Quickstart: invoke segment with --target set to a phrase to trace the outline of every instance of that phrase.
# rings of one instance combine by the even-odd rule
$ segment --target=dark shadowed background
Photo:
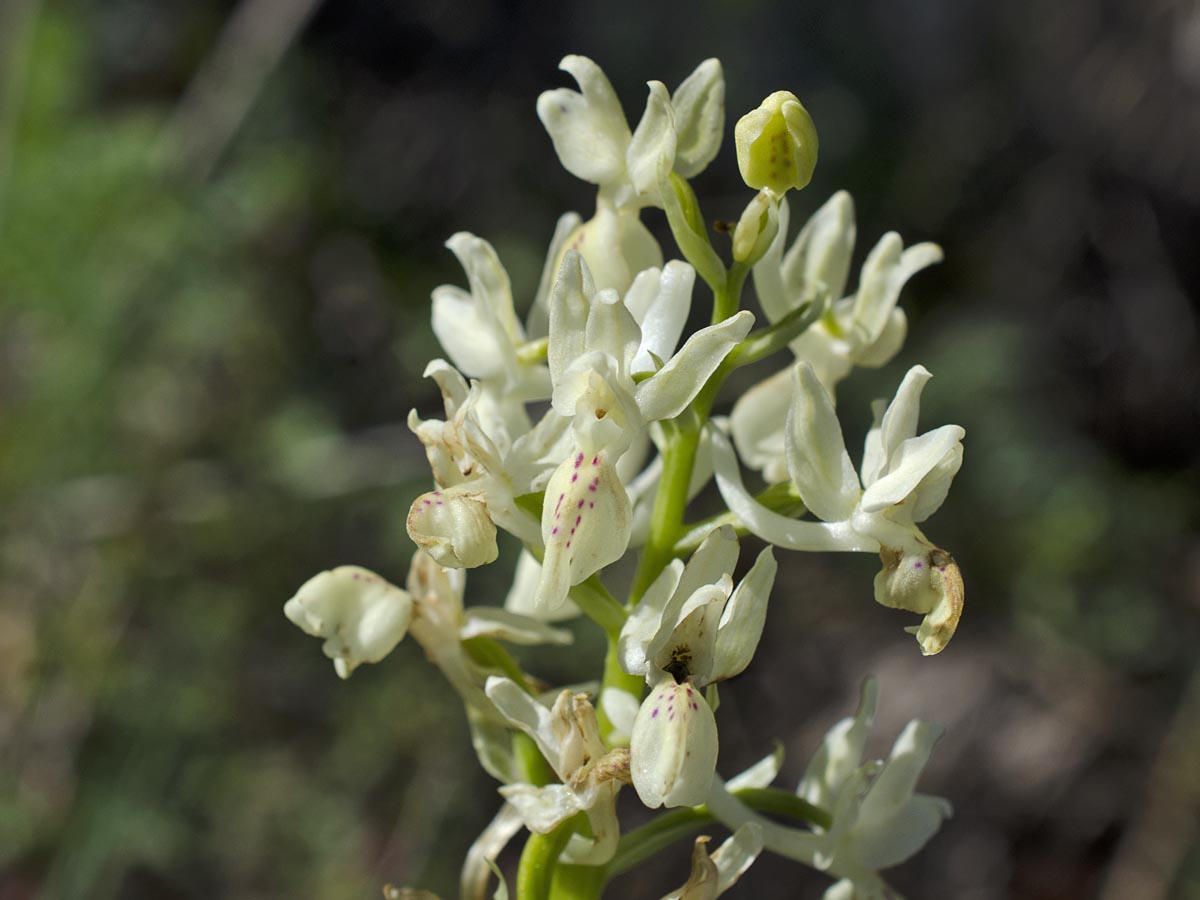
[[[571,83],[555,66],[570,51],[602,64],[636,122],[651,78],[674,85],[709,55],[725,64],[729,125],[771,91],[790,88],[807,103],[822,137],[815,181],[791,202],[795,220],[844,187],[858,202],[860,257],[886,230],[944,245],[947,262],[915,279],[904,295],[911,339],[889,368],[858,372],[839,394],[853,449],[860,446],[870,398],[890,394],[908,364],[932,370],[922,422],[967,427],[965,467],[927,533],[957,556],[968,582],[967,614],[945,654],[922,660],[901,616],[871,602],[874,560],[784,553],[763,647],[748,673],[723,687],[721,770],[730,774],[783,741],[786,781],[793,784],[826,727],[851,711],[863,675],[881,678],[882,707],[871,750],[883,754],[908,717],[934,718],[948,726],[920,788],[952,800],[956,816],[893,880],[911,898],[1144,900],[1200,897],[1200,484],[1200,253],[1200,8],[1183,0],[1092,0],[608,3],[213,0],[5,0],[0,6],[0,788],[0,898],[371,898],[386,881],[423,885],[452,898],[462,853],[498,805],[494,783],[476,767],[454,697],[411,642],[341,683],[315,642],[285,620],[281,604],[318,569],[358,562],[402,583],[412,551],[403,527],[409,501],[430,484],[421,448],[402,423],[413,405],[431,413],[436,395],[419,375],[436,350],[428,323],[431,287],[465,280],[441,241],[464,228],[492,240],[528,304],[557,214],[591,209],[592,189],[562,172],[533,110],[539,91]],[[730,897],[818,898],[827,880],[792,863],[759,862]],[[708,215],[733,220],[747,201],[728,138],[719,159],[696,183]],[[524,656],[537,673],[560,682],[591,674],[602,648],[582,625],[576,649]],[[684,879],[687,847],[615,883],[611,896],[655,897]],[[471,577],[468,602],[500,602],[505,563]]]

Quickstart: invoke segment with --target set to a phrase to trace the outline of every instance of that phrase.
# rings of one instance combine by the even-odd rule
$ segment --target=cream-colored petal
[[[440,564],[448,568],[473,568],[493,562],[498,556],[496,529],[489,515],[485,495],[477,492],[451,489],[445,491],[437,490],[418,497],[413,503],[407,518],[407,530],[410,538]]]
[[[573,642],[572,632],[564,629],[554,628],[535,618],[522,615],[498,607],[477,606],[465,610],[465,621],[459,635],[465,640],[476,637],[489,637],[520,645],[567,645]]]
[[[582,224],[582,218],[576,212],[568,212],[559,217],[546,254],[544,265],[535,296],[527,317],[526,332],[530,340],[547,336],[549,332],[549,304],[550,294],[570,238]]]
[[[773,783],[779,772],[783,761],[783,744],[777,742],[774,751],[728,781],[726,788],[731,791],[737,791],[746,788],[767,788]]]
[[[491,871],[489,864],[493,864],[508,843],[524,827],[520,817],[512,805],[505,803],[468,850],[460,877],[460,900],[483,900]]]
[[[622,377],[627,377],[641,342],[641,331],[636,321],[615,290],[608,289],[598,291],[593,299],[585,330],[585,349],[590,352],[599,351],[606,353],[615,360]]]
[[[549,324],[548,363],[553,384],[559,384],[567,368],[583,353],[587,321],[595,289],[590,272],[581,255],[573,248],[569,248],[565,253],[550,294],[549,305]],[[559,409],[560,414],[570,415],[571,409]]]
[[[775,475],[782,469],[782,480],[787,478],[784,434],[786,420],[793,403],[792,369],[785,368],[752,387],[737,400],[730,415],[730,429],[738,454],[749,468],[765,473],[769,470]]]
[[[861,508],[867,512],[876,512],[904,501],[930,472],[941,465],[946,457],[957,453],[956,449],[965,435],[965,430],[958,425],[946,425],[915,438],[911,438],[903,442],[890,457],[887,473],[874,482],[862,495]]]
[[[579,615],[580,611],[575,603],[569,598],[563,605],[548,616],[534,605],[534,599],[538,585],[541,579],[541,564],[527,549],[522,549],[517,562],[512,583],[505,600],[504,608],[521,616],[534,618],[548,622],[562,621]]]
[[[633,374],[657,371],[660,363],[669,359],[674,353],[690,310],[696,272],[690,265],[678,260],[672,260],[661,269],[648,269],[639,274],[625,298],[625,303],[641,328],[642,342],[631,368]]]
[[[747,335],[754,321],[753,313],[743,310],[726,320],[695,332],[678,352],[656,374],[637,385],[635,394],[639,408],[646,421],[674,418],[693,400],[733,347]]]
[[[704,170],[717,154],[721,144],[724,127],[725,110],[724,106],[725,86],[721,65],[718,60],[710,58],[701,63],[679,86],[670,98],[674,113],[676,134],[675,170],[682,176],[690,179]]]
[[[713,715],[700,691],[688,684],[678,684],[669,678],[653,690],[643,703],[635,723],[630,747],[633,784],[642,802],[650,808],[700,805],[705,801],[712,783],[718,750],[717,728]]]
[[[632,136],[626,152],[626,166],[630,181],[640,202],[662,207],[663,203],[660,186],[672,169],[676,153],[676,136],[674,114],[666,87],[660,82],[652,80],[649,84],[650,91],[644,113]]]
[[[677,559],[670,561],[652,583],[626,619],[618,639],[618,657],[625,672],[646,677],[650,672],[650,664],[647,654],[662,626],[663,611],[675,592],[684,568],[683,562]]]
[[[386,656],[405,635],[413,616],[413,600],[409,593],[391,584],[374,573],[357,566],[342,566],[319,574],[308,580],[284,606],[285,615],[309,635],[326,638],[322,651],[334,662],[337,675],[346,679],[359,664],[377,662]]]
[[[861,494],[858,477],[845,446],[839,421],[830,396],[809,365],[801,361],[793,369],[793,403],[788,413],[785,434],[785,445],[789,473],[807,508],[825,522],[840,522],[849,520],[857,505]]]
[[[764,628],[769,596],[774,583],[777,567],[772,548],[768,546],[761,551],[751,569],[737,586],[724,609],[719,623],[711,672],[708,680],[719,681],[734,677],[748,666],[756,650]]]
[[[605,566],[620,559],[628,546],[632,522],[632,509],[624,487],[606,453],[601,452],[588,456],[580,451],[563,462],[547,485],[542,514],[542,537],[545,544],[541,581],[534,601],[536,608],[554,610],[565,600],[570,587],[581,582]]]
[[[728,440],[718,429],[713,429],[712,436],[714,471],[719,491],[729,508],[751,532],[769,542],[788,549],[812,551],[877,551],[880,545],[876,539],[858,532],[847,522],[830,523],[794,520],[776,513],[759,504],[744,486],[733,449]]]
[[[631,135],[618,99],[607,78],[594,62],[583,56],[566,56],[559,67],[572,75],[581,88],[582,94],[565,88],[546,92],[538,98],[537,113],[549,133],[560,160],[565,168],[577,177],[598,185],[613,183],[623,177],[626,151]]]
[[[838,300],[844,295],[856,237],[855,212],[852,198],[846,191],[838,191],[817,210],[805,224],[783,260],[781,267],[783,284],[795,307],[806,301],[827,297],[831,300]]]
[[[516,809],[524,824],[530,831],[541,834],[547,834],[564,821],[581,811],[578,798],[572,789],[562,783],[539,788],[529,784],[518,783],[502,786],[499,790],[500,794]]]
[[[875,716],[878,699],[878,683],[872,676],[863,681],[858,708],[854,716],[840,720],[826,734],[819,749],[814,754],[797,789],[797,794],[815,806],[830,810],[849,777],[861,764],[866,740]]]

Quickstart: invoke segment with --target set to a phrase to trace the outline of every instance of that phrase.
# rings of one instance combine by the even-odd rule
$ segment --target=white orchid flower
[[[895,232],[887,233],[870,253],[861,270],[858,291],[844,297],[856,235],[854,207],[849,193],[837,192],[807,222],[784,255],[789,213],[786,199],[779,204],[779,226],[771,245],[752,270],[757,294],[768,320],[773,324],[808,302],[827,307],[824,315],[789,345],[797,360],[808,362],[830,395],[855,366],[878,368],[893,358],[903,344],[907,329],[905,313],[897,305],[902,286],[917,272],[943,259],[939,246],[925,242],[906,249]],[[785,454],[782,428],[789,400],[788,371],[784,369],[747,391],[735,404],[731,417],[733,440],[743,460],[770,482],[785,480]]]
[[[641,705],[633,725],[630,748],[632,781],[642,802],[649,807],[701,804],[706,796],[715,769],[718,747],[716,721],[703,693],[706,686],[737,675],[749,664],[761,636],[769,594],[777,568],[770,546],[763,551],[735,591],[731,576],[738,557],[738,542],[731,527],[723,527],[708,536],[686,565],[675,559],[649,587],[623,627],[618,643],[618,657],[625,672],[643,676],[652,690]]]
[[[838,722],[826,735],[798,787],[796,794],[831,813],[833,825],[827,830],[808,831],[780,825],[753,813],[730,792],[743,784],[714,782],[707,804],[715,817],[733,829],[756,823],[761,829],[765,849],[815,867],[839,879],[825,895],[826,900],[891,897],[890,892],[878,872],[903,862],[922,848],[952,811],[945,799],[914,793],[915,785],[942,730],[937,725],[911,720],[897,739],[887,760],[863,760],[863,748],[874,717],[878,693],[874,679],[866,680],[856,715]],[[772,777],[777,766],[764,761],[756,767]]]
[[[326,638],[324,652],[334,660],[337,675],[346,679],[361,662],[377,662],[390,652],[408,632],[416,640],[465,702],[475,748],[485,769],[500,781],[511,780],[516,774],[504,722],[482,691],[487,673],[472,660],[461,643],[471,638],[488,637],[523,645],[546,644],[562,645],[572,642],[571,633],[507,610],[484,605],[463,609],[464,571],[440,566],[431,556],[419,550],[413,557],[405,591],[372,572],[357,566],[344,566],[313,576],[283,607],[287,617],[309,634]]]
[[[681,888],[664,896],[661,900],[713,900],[733,886],[754,861],[763,849],[761,829],[756,824],[750,823],[739,828],[710,856],[707,851],[707,845],[710,840],[707,836],[698,836],[694,842],[689,879]]]
[[[913,793],[918,778],[942,729],[935,724],[911,720],[897,739],[886,762],[864,762],[862,756],[866,738],[874,719],[879,687],[873,678],[865,682],[856,716],[842,720],[829,731],[809,765],[796,792],[805,799],[832,812],[833,824],[814,860],[819,868],[835,871],[843,876],[825,897],[883,895],[884,884],[876,873],[906,860],[922,848],[951,813],[950,805],[945,799]]]
[[[356,566],[342,566],[318,574],[307,581],[283,607],[286,617],[311,636],[326,638],[322,651],[333,661],[337,675],[346,680],[359,664],[378,662],[388,654],[406,634],[413,617],[413,599],[411,595],[366,569]]]
[[[598,866],[610,860],[616,849],[619,831],[615,805],[619,785],[628,782],[628,750],[608,750],[601,737],[595,711],[587,696],[562,690],[549,710],[508,678],[490,677],[485,692],[507,723],[531,736],[562,783],[540,787],[520,782],[508,783],[499,790],[531,831],[545,834],[581,811],[588,815],[592,836],[573,835],[564,852],[564,861]]]
[[[466,376],[494,386],[499,395],[524,399],[545,398],[549,375],[543,365],[520,364],[516,352],[526,339],[525,332],[515,313],[509,277],[491,243],[465,232],[458,232],[445,243],[458,259],[468,278],[469,292],[453,285],[442,285],[433,291],[432,327],[436,336],[452,362]]]
[[[733,347],[747,335],[754,317],[746,310],[695,333],[674,353],[683,323],[675,307],[687,307],[695,272],[684,263],[673,263],[660,272],[646,273],[624,301],[612,290],[597,291],[581,255],[568,250],[551,298],[549,362],[553,387],[553,409],[570,422],[575,445],[546,484],[541,533],[545,549],[541,580],[533,605],[551,612],[562,603],[571,587],[622,556],[629,545],[633,508],[616,463],[653,421],[676,417],[686,408]]]
[[[912,367],[906,375],[890,405],[875,404],[876,423],[868,434],[860,478],[854,471],[829,394],[806,362],[792,368],[793,402],[788,411],[784,435],[788,473],[806,506],[821,522],[794,520],[764,508],[745,490],[733,449],[723,434],[713,433],[714,466],[719,490],[730,508],[753,533],[779,546],[794,550],[878,552],[884,565],[874,584],[877,603],[924,614],[921,626],[910,628],[926,656],[940,652],[952,637],[962,611],[964,596],[961,575],[952,557],[925,537],[917,526],[940,507],[962,462],[963,428],[950,424],[916,436],[920,395],[931,374],[921,366]]]
[[[568,421],[550,409],[536,425],[530,427],[522,406],[519,416],[499,410],[495,393],[476,380],[469,385],[446,361],[435,360],[426,368],[426,375],[434,378],[442,390],[446,420],[420,419],[415,409],[409,414],[408,426],[424,444],[438,490],[418,497],[412,505],[407,524],[410,537],[446,566],[470,568],[496,559],[496,533],[486,519],[532,546],[541,540],[536,518],[516,504],[516,496],[543,489],[550,475],[573,446]]]
[[[718,60],[706,60],[670,95],[661,82],[651,82],[646,110],[632,133],[614,90],[601,69],[587,57],[571,55],[564,58],[559,67],[573,76],[580,88],[579,92],[563,88],[545,92],[538,99],[537,110],[564,167],[574,175],[599,187],[595,217],[577,228],[567,243],[586,258],[598,287],[626,291],[637,272],[662,265],[662,254],[654,238],[641,222],[637,211],[648,205],[662,206],[661,185],[672,169],[687,178],[701,172],[715,156],[720,147],[724,116],[724,79]]]

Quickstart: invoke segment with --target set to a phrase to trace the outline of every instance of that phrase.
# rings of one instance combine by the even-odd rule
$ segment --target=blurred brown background
[[[708,55],[725,63],[729,125],[773,89],[793,89],[811,110],[823,140],[815,182],[792,203],[794,219],[843,187],[858,201],[860,256],[886,230],[943,244],[948,259],[905,291],[911,340],[890,368],[857,374],[840,396],[853,447],[859,447],[871,397],[890,394],[906,366],[920,361],[934,373],[922,422],[967,427],[966,465],[927,533],[957,556],[968,582],[968,607],[957,638],[939,658],[921,659],[899,616],[870,602],[875,560],[784,554],[768,630],[753,667],[722,690],[722,772],[730,773],[784,741],[786,782],[795,782],[823,730],[849,711],[866,672],[881,677],[883,706],[872,749],[882,754],[910,716],[948,725],[920,789],[950,798],[956,817],[892,880],[911,898],[1200,898],[1200,543],[1199,536],[1200,6],[1180,0],[981,3],[977,0],[547,4],[520,2],[5,0],[0,5],[0,649],[0,898],[375,898],[386,880],[454,893],[461,854],[498,805],[494,784],[475,766],[455,699],[410,642],[342,684],[316,643],[284,620],[281,605],[314,571],[352,561],[402,581],[411,551],[403,526],[409,500],[429,483],[422,452],[402,423],[410,407],[435,408],[420,371],[435,352],[427,317],[430,288],[464,280],[440,242],[462,228],[493,240],[527,303],[557,214],[591,208],[592,190],[561,171],[533,110],[538,92],[570,82],[554,67],[565,52],[589,54],[607,70],[635,122],[651,77],[674,85]],[[730,897],[818,898],[827,880],[787,862],[759,862]],[[746,199],[729,142],[697,187],[710,217],[735,219]],[[684,880],[686,847],[626,877],[611,896],[654,897]],[[576,650],[524,657],[547,679],[579,679],[602,649],[584,626]],[[499,602],[506,586],[504,564],[471,578],[469,602]]]

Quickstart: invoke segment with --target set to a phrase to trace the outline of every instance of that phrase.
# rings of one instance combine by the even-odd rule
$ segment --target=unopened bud
[[[759,107],[742,117],[735,127],[735,141],[739,168],[746,185],[758,190],[766,189],[780,195],[793,188],[800,189],[810,183],[818,152],[818,136],[810,115],[793,93],[781,91],[769,95]]]

